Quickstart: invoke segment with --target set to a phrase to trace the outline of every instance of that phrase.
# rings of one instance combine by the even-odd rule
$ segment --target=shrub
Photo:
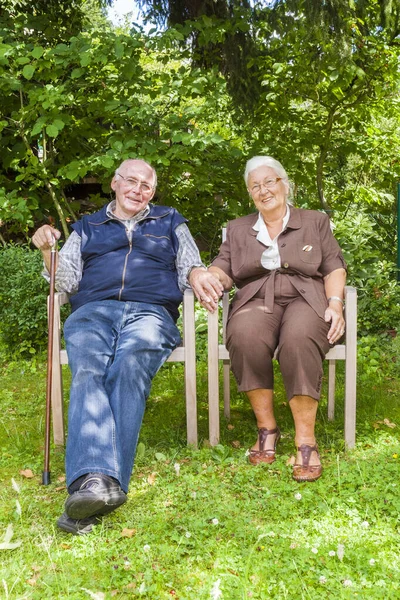
[[[47,329],[46,298],[48,291],[48,284],[42,276],[42,262],[41,253],[26,246],[8,245],[0,249],[0,335],[9,353],[24,355],[34,354],[38,350],[45,347],[47,342]]]
[[[385,229],[376,218],[365,209],[358,208],[351,211],[344,217],[335,220],[335,234],[340,244],[348,265],[348,283],[357,287],[358,299],[358,328],[360,336],[383,333],[397,330],[400,322],[400,286],[397,280],[397,273],[394,261],[394,239],[392,244],[388,244],[387,233]]]

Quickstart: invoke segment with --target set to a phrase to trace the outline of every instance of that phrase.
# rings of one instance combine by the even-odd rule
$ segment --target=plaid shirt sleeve
[[[198,249],[186,223],[181,223],[175,230],[179,243],[179,247],[176,260],[176,265],[178,276],[178,285],[183,294],[183,292],[190,287],[188,280],[188,276],[192,267],[205,267],[201,260],[200,254]]]
[[[81,252],[81,238],[76,232],[72,232],[68,239],[60,251],[58,257],[58,265],[56,273],[55,287],[58,292],[66,292],[71,295],[77,292],[80,281],[82,277],[83,263]],[[46,267],[42,274],[49,282],[49,274]]]

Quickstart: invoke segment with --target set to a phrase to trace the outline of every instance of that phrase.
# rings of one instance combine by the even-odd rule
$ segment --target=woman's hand
[[[340,301],[336,300],[335,301],[331,300],[329,305],[325,312],[324,318],[326,322],[331,322],[331,326],[328,333],[327,337],[330,344],[334,344],[343,336],[345,329],[345,322],[343,316],[343,305]]]
[[[223,294],[224,289],[222,284],[216,275],[202,267],[192,268],[189,277],[189,282],[197,298],[201,304],[203,306],[210,312],[214,312],[218,306],[218,300]]]

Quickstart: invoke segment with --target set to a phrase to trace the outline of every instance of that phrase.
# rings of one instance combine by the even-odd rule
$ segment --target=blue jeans
[[[179,332],[171,316],[164,307],[145,303],[107,300],[93,302],[83,305],[68,317],[64,329],[69,363],[72,373],[68,422],[68,433],[66,455],[66,477],[68,486],[77,478],[89,472],[103,473],[118,479],[123,490],[127,492],[135,455],[138,438],[146,403],[154,376],[173,350],[180,342]]]

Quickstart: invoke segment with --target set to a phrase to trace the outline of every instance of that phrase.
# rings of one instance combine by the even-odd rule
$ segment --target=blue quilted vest
[[[188,221],[173,208],[149,204],[150,211],[147,217],[136,225],[130,240],[122,222],[107,216],[107,205],[93,215],[87,215],[72,226],[81,238],[81,251],[84,264],[82,277],[77,293],[70,298],[72,311],[89,302],[109,299],[150,303],[164,306],[176,320],[179,314],[178,307],[182,300],[182,294],[179,288],[175,263],[179,243],[175,232],[176,226]]]

